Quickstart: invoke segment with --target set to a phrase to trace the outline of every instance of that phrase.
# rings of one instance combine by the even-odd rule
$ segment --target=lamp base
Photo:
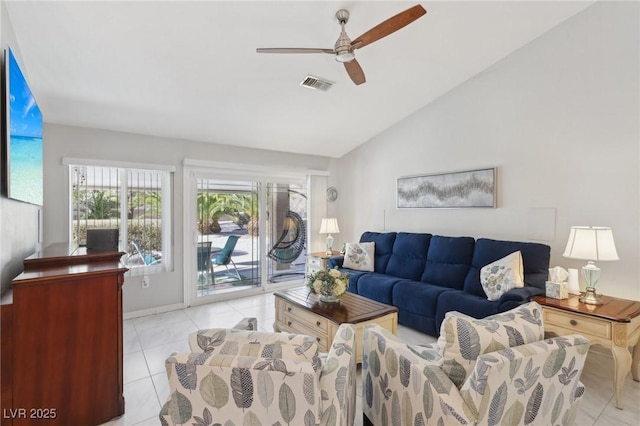
[[[579,301],[582,303],[593,305],[599,305],[603,304],[602,300],[599,298],[595,291],[595,288],[591,287],[587,287],[586,290],[585,294],[581,297],[580,296]]]
[[[334,240],[330,233],[328,235],[326,241],[326,246],[327,248],[325,253],[327,256],[331,256],[333,253],[332,248]]]

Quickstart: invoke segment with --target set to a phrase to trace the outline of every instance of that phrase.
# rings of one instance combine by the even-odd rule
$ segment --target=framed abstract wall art
[[[397,178],[397,208],[464,208],[471,207],[496,208],[496,167],[476,170],[426,175]]]

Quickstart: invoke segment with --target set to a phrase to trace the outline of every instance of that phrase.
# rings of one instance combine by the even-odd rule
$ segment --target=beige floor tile
[[[165,360],[172,352],[189,352],[189,346],[187,336],[184,336],[184,338],[176,342],[170,343],[163,345],[145,349],[143,351],[151,376],[160,373],[166,374],[165,365]]]
[[[132,319],[136,329],[139,333],[145,330],[161,327],[165,327],[172,324],[184,322],[190,320],[184,310],[180,309],[163,313]]]
[[[125,384],[136,381],[149,376],[149,371],[145,359],[144,355],[142,351],[138,351],[124,355],[124,370],[123,379]]]
[[[231,327],[245,316],[257,318],[259,330],[271,331],[275,316],[273,293],[204,305],[181,310],[124,321],[123,327],[125,348],[125,385],[126,415],[107,424],[111,426],[134,425],[159,425],[158,416],[161,405],[170,394],[163,362],[172,351],[188,350],[187,335],[198,328]],[[575,422],[575,426],[608,425],[627,425],[640,426],[640,382],[636,382],[628,375],[623,388],[625,410],[616,409],[613,394],[613,360],[607,351],[594,346],[595,350],[590,351],[581,380],[585,385],[586,391]],[[397,334],[401,339],[414,344],[431,344],[437,342],[436,338],[399,325]],[[361,367],[357,379],[357,409],[355,417],[355,426],[362,426],[362,413],[361,402],[362,390]]]
[[[185,312],[197,326],[197,329],[214,328],[221,328],[232,327],[243,318],[243,315],[233,308],[229,306],[224,302],[219,302],[212,304],[188,308]]]
[[[143,350],[149,348],[165,345],[173,342],[177,342],[188,338],[188,334],[199,329],[191,319],[189,319],[186,321],[164,325],[159,324],[153,327],[146,327],[141,330],[138,330],[141,346]]]
[[[159,402],[161,406],[165,403],[170,393],[169,384],[167,379],[166,372],[156,374],[152,376],[152,379]]]
[[[126,354],[133,352],[141,351],[140,341],[136,330],[132,322],[129,327],[123,327],[123,353]]]

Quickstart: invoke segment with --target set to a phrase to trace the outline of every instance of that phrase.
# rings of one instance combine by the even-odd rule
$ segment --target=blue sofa
[[[481,318],[500,312],[504,312],[530,300],[534,296],[543,295],[548,274],[551,247],[543,244],[523,242],[502,241],[482,238],[476,240],[470,237],[450,237],[420,233],[390,232],[386,233],[363,232],[359,242],[375,242],[374,272],[355,271],[343,267],[344,256],[331,257],[327,266],[336,267],[349,273],[349,291],[371,299],[398,307],[398,323],[437,337],[446,312],[458,311],[476,318]],[[512,289],[504,294],[496,301],[488,300],[480,283],[480,271],[482,267],[518,250],[522,253],[524,270],[524,287]]]

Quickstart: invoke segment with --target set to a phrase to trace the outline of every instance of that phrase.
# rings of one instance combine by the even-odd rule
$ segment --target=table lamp
[[[339,230],[338,223],[336,218],[323,218],[321,224],[320,230],[320,234],[328,234],[326,241],[327,250],[326,251],[326,255],[331,255],[332,253],[333,238],[331,234],[340,232]]]
[[[611,227],[572,226],[568,241],[563,256],[572,259],[579,259],[589,261],[586,265],[582,267],[582,275],[586,285],[586,292],[579,300],[583,303],[593,305],[599,305],[603,303],[596,293],[595,289],[600,276],[600,269],[593,263],[596,261],[610,261],[619,260],[616,250]]]

